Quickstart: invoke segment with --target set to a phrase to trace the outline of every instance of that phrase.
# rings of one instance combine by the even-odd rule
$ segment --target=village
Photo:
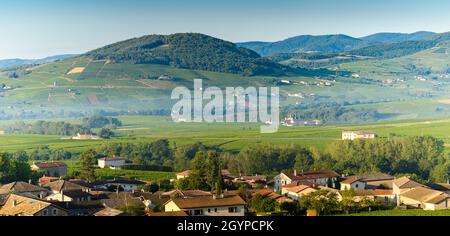
[[[310,171],[296,170],[282,172],[272,177],[262,175],[244,176],[234,176],[226,169],[220,171],[220,176],[226,186],[240,186],[233,189],[224,188],[207,191],[196,189],[180,189],[176,187],[164,188],[136,179],[117,178],[106,180],[89,181],[81,179],[66,178],[68,173],[66,164],[62,162],[31,163],[30,169],[43,175],[37,182],[11,182],[0,187],[0,216],[233,216],[302,215],[291,208],[305,203],[305,215],[312,216],[322,215],[327,209],[320,209],[314,201],[332,201],[343,206],[358,206],[365,211],[395,209],[421,209],[425,211],[433,211],[449,209],[450,193],[450,183],[421,184],[409,176],[394,176],[384,173],[368,173],[364,175],[353,175],[347,176],[331,170],[314,170]],[[125,158],[113,156],[97,159],[97,168],[115,170],[128,163]],[[375,133],[364,131],[343,131],[342,140],[371,139],[377,137]],[[187,170],[177,174],[170,182],[175,183],[188,179],[193,171]],[[349,210],[343,210],[339,215]]]

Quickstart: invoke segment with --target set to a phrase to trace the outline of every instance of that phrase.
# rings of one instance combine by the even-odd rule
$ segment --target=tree
[[[448,162],[438,165],[432,170],[431,175],[431,180],[434,182],[440,183],[447,182],[450,180],[450,163]]]
[[[96,178],[95,174],[95,170],[96,158],[97,154],[94,150],[90,149],[80,154],[80,167],[81,165],[80,172],[80,177],[88,181],[94,181]]]
[[[260,195],[258,194],[250,200],[248,204],[248,207],[252,210],[258,213],[262,213],[273,212],[278,208],[278,205],[275,199],[271,198],[264,198]]]
[[[324,190],[319,190],[314,192],[313,192],[306,195],[302,197],[302,199],[301,203],[304,207],[305,208],[309,210],[316,210],[319,215],[328,215],[332,214],[337,211],[338,207],[338,202],[337,195],[335,192]]]
[[[112,130],[108,128],[102,128],[99,133],[99,137],[105,139],[110,139],[114,134]]]
[[[5,183],[10,182],[13,169],[11,161],[10,155],[6,153],[0,153],[0,181],[1,183]]]

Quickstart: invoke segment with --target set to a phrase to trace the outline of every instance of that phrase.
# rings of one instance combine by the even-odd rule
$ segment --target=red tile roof
[[[61,162],[52,162],[48,163],[35,163],[34,165],[41,169],[55,168],[60,167],[67,167],[67,165],[65,163]]]

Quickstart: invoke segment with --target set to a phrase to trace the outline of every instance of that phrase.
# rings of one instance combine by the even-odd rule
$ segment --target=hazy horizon
[[[233,42],[260,41],[273,42],[300,35],[345,34],[357,38],[381,32],[404,33],[412,33],[418,31],[430,31],[440,33],[450,31],[446,22],[450,22],[450,2],[442,0],[421,1],[417,0],[408,1],[404,0],[392,1],[383,0],[374,2],[351,0],[344,1],[330,0],[301,0],[297,1],[283,0],[274,1],[268,0],[255,0],[218,2],[203,0],[187,0],[183,1],[167,0],[130,0],[126,1],[114,0],[99,0],[93,1],[83,0],[71,1],[45,0],[40,1],[24,0],[4,0],[0,9],[0,35],[0,59],[9,59],[13,58],[34,59],[63,54],[78,54],[119,41],[150,34],[166,34],[188,32],[201,33]]]

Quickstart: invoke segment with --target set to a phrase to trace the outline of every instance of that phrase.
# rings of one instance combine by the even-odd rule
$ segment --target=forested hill
[[[263,58],[253,51],[248,49],[238,47],[233,43],[201,34],[195,33],[180,33],[169,35],[152,35],[131,39],[100,48],[87,53],[88,56],[96,60],[110,60],[114,63],[155,64],[169,65],[177,68],[201,70],[239,74],[251,76],[252,75],[276,75],[283,74],[289,68]]]
[[[336,52],[349,50],[362,47],[366,45],[363,40],[351,37],[346,35],[339,34],[337,35],[322,35],[320,36],[304,35],[294,37],[281,41],[272,43],[262,42],[255,42],[239,43],[238,46],[250,49],[255,51],[264,56],[276,55],[280,53],[297,52],[307,52],[311,51],[320,52]]]

